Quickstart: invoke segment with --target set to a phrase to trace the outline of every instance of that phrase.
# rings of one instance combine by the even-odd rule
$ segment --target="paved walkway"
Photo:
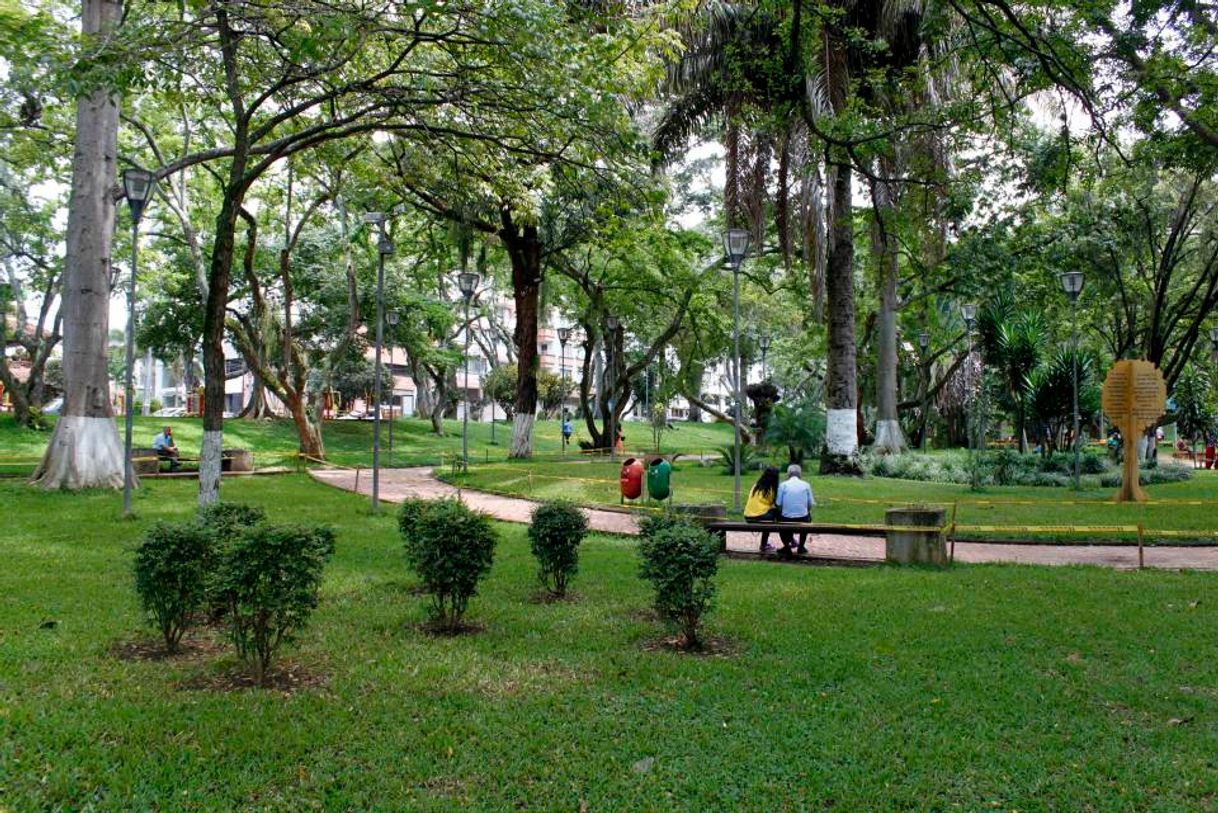
[[[1076,545],[1020,545],[956,542],[956,560],[969,563],[1003,562],[1052,565],[1089,564],[1128,569],[1137,566],[1137,548]],[[411,497],[434,498],[457,496],[458,489],[435,479],[431,467],[381,470],[380,499],[394,504]],[[880,537],[843,536],[824,534],[808,539],[808,549],[812,558],[860,564],[878,563],[884,559],[884,539]],[[1159,546],[1145,548],[1145,565],[1156,568],[1218,570],[1218,548],[1174,547]],[[460,498],[471,507],[504,521],[527,523],[531,512],[537,503],[521,498],[505,497],[463,488]],[[637,515],[620,511],[584,509],[593,531],[632,535],[638,533]],[[311,470],[311,475],[321,483],[355,492],[357,474],[353,470]],[[732,553],[745,554],[756,551],[758,537],[752,534],[728,533],[728,548]],[[371,473],[365,469],[358,474],[358,493],[371,495]]]

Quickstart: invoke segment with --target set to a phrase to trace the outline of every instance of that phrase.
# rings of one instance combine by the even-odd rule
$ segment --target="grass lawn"
[[[1115,489],[1086,489],[1079,494],[1064,488],[1034,487],[991,487],[980,493],[969,490],[968,486],[881,478],[810,477],[818,503],[814,519],[824,522],[857,523],[882,523],[885,505],[915,503],[957,503],[957,522],[963,525],[1006,526],[1085,526],[1142,525],[1147,529],[1214,532],[1214,515],[1218,508],[1218,471],[1196,471],[1191,481],[1148,486],[1151,504],[1112,504]],[[621,464],[581,462],[500,463],[473,467],[468,475],[446,478],[472,487],[539,498],[567,497],[586,504],[619,505],[618,473]],[[676,503],[721,503],[731,509],[733,478],[719,466],[703,466],[693,460],[677,462],[673,476],[673,496]],[[987,538],[1019,537],[1028,535],[987,532],[975,534]],[[758,473],[750,472],[742,482],[745,497]],[[1101,533],[1102,538],[1121,538],[1123,534]],[[1043,534],[1043,538],[1060,538],[1054,534]],[[1189,506],[1189,501],[1210,503]],[[1060,536],[1065,539],[1081,539],[1086,537]]]
[[[1218,800],[1218,595],[1216,574],[962,565],[948,571],[793,567],[724,560],[710,630],[734,646],[728,656],[700,657],[644,649],[662,631],[641,612],[649,605],[630,541],[593,536],[584,546],[575,604],[531,604],[533,570],[523,529],[504,525],[496,565],[470,612],[484,633],[440,640],[417,631],[425,599],[413,593],[391,514],[369,517],[364,500],[292,475],[233,483],[226,497],[264,505],[275,520],[332,522],[339,537],[314,623],[287,655],[297,666],[325,676],[324,686],[291,692],[185,690],[180,684],[232,667],[229,656],[165,662],[123,661],[110,654],[115,643],[145,636],[130,587],[130,546],[152,520],[189,515],[195,488],[189,481],[148,483],[137,496],[138,522],[120,521],[121,500],[115,493],[44,494],[12,480],[0,483],[0,810],[645,810],[1205,810]]]
[[[402,419],[395,422],[393,451],[388,450],[388,421],[382,427],[382,466],[435,465],[462,453],[462,423],[456,420],[445,421],[446,436],[440,437],[432,434],[430,420]],[[295,465],[299,439],[291,420],[252,421],[231,419],[224,422],[226,447],[254,449],[256,467]],[[0,415],[0,473],[25,474],[32,472],[45,449],[51,431],[31,431],[17,426],[10,415]],[[342,466],[371,466],[373,425],[371,421],[335,421],[327,421],[322,432],[328,459]],[[164,424],[172,426],[177,443],[184,456],[197,456],[201,445],[202,425],[200,418],[147,418],[135,417],[134,446],[149,446]],[[717,446],[733,443],[731,426],[724,424],[681,424],[677,430],[664,434],[664,450],[713,454]],[[495,426],[496,444],[491,444],[491,425],[473,421],[469,426],[470,458],[483,461],[506,460],[510,444],[511,424],[500,422]],[[560,421],[538,421],[535,425],[534,445],[538,458],[557,457],[562,453]],[[642,424],[626,426],[628,441],[650,442],[650,430]],[[577,440],[588,437],[582,424],[577,424],[571,454],[578,452]]]

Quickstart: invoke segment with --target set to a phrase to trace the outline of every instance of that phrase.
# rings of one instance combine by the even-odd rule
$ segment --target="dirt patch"
[[[664,651],[675,652],[692,656],[725,658],[732,657],[740,651],[739,645],[731,639],[723,636],[702,636],[697,647],[691,647],[687,646],[683,636],[677,635],[645,640],[642,644],[642,649],[649,652]]]
[[[209,691],[225,693],[261,689],[276,691],[290,695],[299,691],[318,688],[326,685],[328,678],[324,673],[293,661],[283,661],[272,669],[266,685],[258,685],[252,671],[240,666],[222,671],[197,675],[177,684],[177,688],[188,691]]]
[[[117,642],[111,646],[109,652],[111,656],[124,661],[163,661],[167,660],[184,661],[199,660],[216,656],[225,651],[225,644],[210,637],[185,639],[181,641],[176,652],[171,653],[166,650],[163,639],[145,639]]]

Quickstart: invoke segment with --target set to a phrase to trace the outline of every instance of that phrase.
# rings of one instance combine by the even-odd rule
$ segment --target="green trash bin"
[[[669,498],[671,491],[671,478],[672,468],[670,463],[662,458],[656,458],[648,466],[646,478],[649,498],[661,501]]]

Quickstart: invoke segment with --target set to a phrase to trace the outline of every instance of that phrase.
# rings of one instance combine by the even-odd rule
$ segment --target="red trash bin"
[[[634,458],[629,458],[623,462],[620,475],[620,490],[622,499],[637,499],[641,496],[644,476],[644,466],[643,462]]]

